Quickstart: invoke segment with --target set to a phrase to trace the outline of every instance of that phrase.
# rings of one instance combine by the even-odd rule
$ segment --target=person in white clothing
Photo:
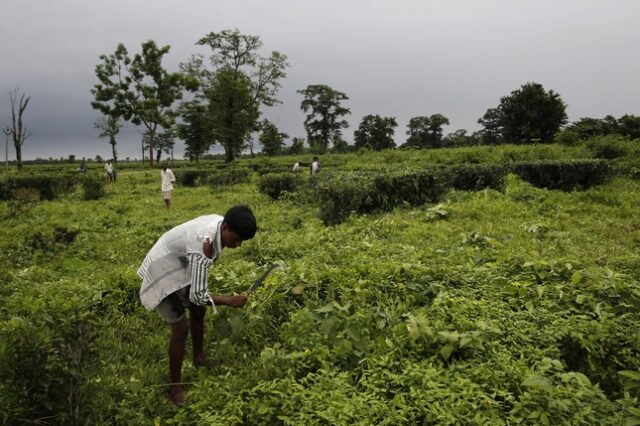
[[[293,166],[293,169],[292,169],[294,173],[299,172],[300,168],[300,162],[296,162]]]
[[[162,193],[166,208],[170,208],[171,199],[171,195],[174,188],[173,184],[175,181],[175,177],[172,171],[168,169],[168,165],[166,161],[162,163],[163,168],[161,172],[162,184]]]
[[[108,182],[112,182],[114,181],[113,172],[113,166],[111,161],[110,159],[105,163],[104,168],[106,175],[107,180]]]
[[[314,175],[318,173],[320,169],[320,167],[319,158],[316,156],[313,157],[313,161],[311,164],[311,175]]]
[[[204,320],[207,306],[225,305],[237,308],[245,305],[247,298],[244,294],[229,296],[211,296],[208,290],[208,280],[209,270],[220,254],[223,248],[236,248],[241,246],[242,242],[253,238],[257,230],[255,217],[249,207],[238,205],[229,209],[224,217],[214,214],[201,216],[177,226],[162,235],[148,253],[137,272],[138,276],[143,280],[140,291],[140,300],[147,309],[154,310],[171,326],[171,335],[169,343],[170,399],[175,405],[182,405],[185,400],[185,392],[181,382],[181,370],[185,352],[186,337],[191,331],[193,351],[193,362],[195,366],[206,366],[206,358],[203,346]],[[189,319],[184,315],[189,309]]]

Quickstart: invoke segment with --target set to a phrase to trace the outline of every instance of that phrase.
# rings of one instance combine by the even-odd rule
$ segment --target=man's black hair
[[[244,240],[248,240],[254,237],[257,230],[256,220],[253,213],[249,207],[244,205],[238,205],[229,209],[224,216],[223,223],[226,223],[232,231],[239,235]]]

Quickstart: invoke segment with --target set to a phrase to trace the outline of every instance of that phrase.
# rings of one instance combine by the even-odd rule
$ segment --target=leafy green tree
[[[287,153],[290,154],[300,154],[304,153],[304,146],[305,142],[304,138],[295,137],[292,140],[292,142],[291,146],[287,149]]]
[[[640,116],[625,114],[621,118],[617,120],[617,129],[619,134],[627,137],[631,139],[636,139],[640,138]]]
[[[166,129],[155,135],[155,144],[156,150],[155,154],[156,156],[155,160],[158,164],[161,160],[161,157],[163,152],[170,155],[173,160],[173,148],[175,144],[175,133],[173,129]],[[143,141],[145,148],[149,145],[151,138],[150,132],[146,132],[143,136]]]
[[[469,135],[466,129],[459,129],[446,135],[443,139],[443,145],[449,147],[454,147],[473,146],[479,144],[479,137],[475,134]]]
[[[268,120],[264,120],[261,125],[260,135],[259,140],[263,147],[262,152],[268,156],[275,156],[280,154],[283,152],[284,140],[289,137],[287,134],[280,132],[274,124]]]
[[[348,127],[348,122],[340,118],[350,113],[350,109],[343,107],[340,102],[350,99],[344,93],[337,91],[326,85],[309,85],[306,89],[297,91],[304,97],[301,103],[301,109],[307,114],[304,122],[304,126],[307,133],[309,144],[314,152],[321,154],[326,152],[331,144],[338,149],[343,146],[342,133],[342,129]]]
[[[247,140],[256,125],[256,121],[260,114],[259,109],[259,104],[255,102],[252,92],[253,85],[250,79],[242,74],[237,76],[228,70],[220,70],[215,74],[215,78],[208,92],[208,107],[207,120],[215,140],[221,144],[225,150],[225,160],[229,162],[233,161],[245,146]]]
[[[113,160],[117,165],[117,152],[116,148],[117,142],[116,137],[119,133],[123,125],[120,120],[120,117],[115,115],[106,115],[99,118],[95,121],[94,125],[96,129],[100,130],[99,137],[102,138],[108,138],[109,143],[112,147],[112,156]]]
[[[442,146],[443,142],[443,131],[442,126],[449,125],[449,120],[441,114],[437,113],[430,116],[420,116],[411,118],[408,125],[408,129],[406,133],[409,136],[406,143],[401,146],[404,148],[410,147],[425,148],[438,148]]]
[[[185,145],[185,156],[191,160],[195,159],[196,162],[199,162],[200,157],[206,153],[215,140],[208,124],[207,108],[204,104],[196,102],[187,102],[182,105],[180,109],[180,114],[182,122],[176,125],[176,132],[178,137],[184,141]]]
[[[108,116],[121,117],[138,125],[143,125],[146,129],[145,133],[148,137],[149,161],[153,166],[153,151],[156,146],[156,136],[163,128],[168,129],[173,125],[175,116],[173,104],[182,97],[182,88],[194,88],[194,83],[189,81],[180,72],[170,73],[162,66],[163,57],[169,52],[170,46],[158,47],[154,41],[142,42],[142,52],[131,58],[124,44],[119,44],[113,54],[100,56],[101,63],[96,66],[95,72],[99,82],[90,90],[95,98],[91,103],[92,107]]]
[[[281,85],[280,81],[286,76],[285,69],[289,66],[286,56],[276,51],[271,52],[270,56],[264,57],[258,53],[263,44],[257,36],[245,35],[236,30],[223,30],[218,33],[212,32],[199,40],[196,44],[211,47],[212,53],[209,57],[210,67],[205,66],[204,55],[194,55],[189,62],[181,64],[181,69],[199,82],[199,89],[193,101],[205,106],[207,125],[203,127],[205,133],[211,132],[213,143],[220,143],[225,151],[225,160],[230,163],[244,149],[251,133],[257,129],[261,106],[272,106],[280,102],[275,98]]]
[[[477,122],[483,126],[483,128],[480,132],[480,142],[484,145],[497,145],[502,143],[502,125],[500,109],[498,108],[490,108],[485,113]]]
[[[395,142],[393,138],[394,132],[397,125],[395,118],[391,117],[382,117],[378,115],[367,115],[363,117],[358,129],[354,132],[355,148],[368,147],[373,150],[378,151],[395,147]]]
[[[16,158],[17,170],[20,171],[23,166],[21,152],[22,145],[31,134],[24,125],[23,115],[31,98],[24,93],[19,93],[18,87],[8,92],[9,93],[11,108],[11,122],[10,133],[12,137],[16,153]]]
[[[567,121],[566,106],[558,94],[551,90],[547,92],[540,83],[532,83],[523,84],[520,89],[512,91],[510,95],[502,97],[499,106],[499,121],[502,127],[502,136],[505,143],[525,144],[537,141],[544,143],[552,143],[554,136]]]

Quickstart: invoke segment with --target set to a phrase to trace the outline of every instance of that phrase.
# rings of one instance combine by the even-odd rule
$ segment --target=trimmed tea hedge
[[[65,175],[24,175],[22,176],[13,176],[0,180],[0,200],[10,200],[17,189],[22,188],[29,188],[39,191],[40,199],[51,200],[58,196],[72,191],[77,181],[73,176]]]
[[[586,189],[603,183],[610,179],[612,174],[612,170],[608,162],[604,160],[592,160],[554,160],[523,162],[514,163],[510,166],[511,171],[533,185],[538,187],[550,189],[557,189],[565,191],[569,191],[577,189]]]
[[[217,186],[226,185],[231,185],[236,184],[245,183],[249,181],[251,177],[251,171],[246,168],[231,168],[226,170],[225,170],[214,173],[210,175],[207,181],[209,185]]]
[[[273,173],[260,176],[258,184],[258,188],[260,192],[269,196],[274,199],[280,198],[284,193],[296,191],[303,183],[303,179],[301,175],[288,172],[290,173]]]
[[[183,170],[175,173],[176,177],[176,181],[181,185],[187,187],[194,187],[198,185],[203,185],[211,173],[210,171],[204,170]]]
[[[320,182],[317,188],[320,202],[320,214],[323,221],[326,225],[333,225],[342,222],[353,212],[363,214],[379,211],[388,211],[401,204],[409,204],[415,206],[430,202],[438,201],[446,191],[446,187],[442,173],[436,171],[418,170],[407,170],[376,175],[364,174],[336,175],[331,179]]]

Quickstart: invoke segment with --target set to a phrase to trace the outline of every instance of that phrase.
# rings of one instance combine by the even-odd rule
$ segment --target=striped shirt
[[[143,281],[140,291],[140,297],[144,306],[149,309],[154,309],[165,297],[182,288],[190,286],[190,299],[192,303],[199,305],[214,304],[208,292],[208,274],[211,266],[218,256],[222,248],[220,232],[223,217],[218,215],[205,215],[184,223],[173,228],[161,236],[148,253],[137,272]],[[208,258],[203,251],[203,245],[207,242],[212,242],[212,259]]]

